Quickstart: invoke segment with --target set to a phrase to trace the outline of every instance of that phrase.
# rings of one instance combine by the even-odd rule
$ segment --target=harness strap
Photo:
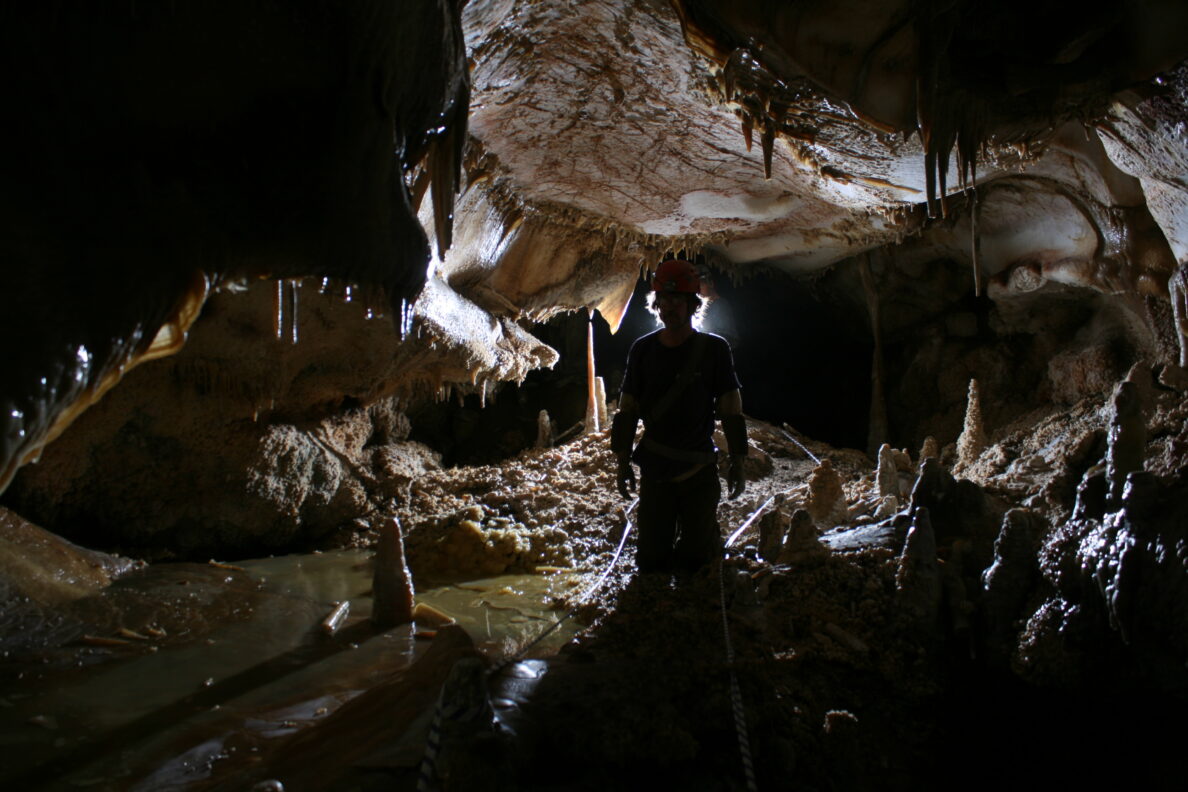
[[[705,344],[705,334],[698,332],[692,338],[689,343],[693,345],[681,371],[674,380],[668,391],[655,403],[645,416],[648,421],[655,421],[664,415],[694,378],[700,365]]]
[[[698,464],[713,464],[717,462],[717,454],[713,452],[708,452],[678,449],[661,443],[650,438],[645,434],[640,443],[642,447],[659,455],[673,460]]]

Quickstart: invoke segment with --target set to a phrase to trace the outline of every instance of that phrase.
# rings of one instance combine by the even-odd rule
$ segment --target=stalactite
[[[587,335],[587,405],[585,423],[586,432],[596,432],[600,430],[595,367],[594,344],[593,311],[591,308],[588,312]],[[602,411],[605,413],[605,406]]]
[[[981,296],[980,258],[979,253],[980,246],[977,227],[979,207],[979,199],[976,185],[971,185],[968,191],[969,195],[971,239],[970,247],[972,272],[974,284],[974,293],[977,298]]]
[[[884,395],[883,353],[878,291],[870,265],[871,253],[867,252],[858,258],[858,265],[870,318],[874,347],[871,365],[871,391],[867,443],[867,452],[873,457],[887,436],[887,419]]]

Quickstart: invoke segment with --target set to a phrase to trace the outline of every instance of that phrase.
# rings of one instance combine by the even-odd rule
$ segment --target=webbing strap
[[[641,441],[641,446],[661,456],[678,461],[700,464],[710,464],[717,462],[717,453],[678,449],[651,439],[645,434]]]
[[[646,414],[646,420],[653,421],[659,419],[664,415],[694,378],[700,364],[705,343],[705,334],[698,332],[689,340],[692,345],[684,366],[667,391]]]

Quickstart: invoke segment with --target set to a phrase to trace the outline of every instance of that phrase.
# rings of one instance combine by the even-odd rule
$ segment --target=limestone
[[[414,595],[412,576],[406,564],[401,524],[396,517],[385,519],[380,529],[373,578],[373,609],[371,619],[379,628],[390,628],[413,621]]]
[[[822,460],[811,473],[809,483],[810,494],[807,506],[809,514],[817,521],[829,521],[837,517],[844,506],[844,495],[840,477],[828,458]]]
[[[919,455],[921,462],[928,458],[940,458],[940,451],[936,438],[930,435],[925,437]]]
[[[1119,373],[1116,356],[1110,345],[1098,344],[1084,348],[1066,351],[1053,356],[1048,365],[1048,377],[1053,400],[1059,403],[1072,404],[1084,398],[1108,392]]]
[[[789,523],[785,539],[778,557],[779,563],[794,563],[817,557],[828,555],[829,550],[820,540],[819,534],[810,514],[804,509],[797,509],[793,513]]]
[[[927,632],[935,628],[939,612],[941,593],[941,582],[936,551],[936,540],[927,508],[920,508],[916,512],[899,558],[895,581],[896,587],[896,605],[901,617],[912,627],[921,632]]]
[[[786,497],[781,494],[776,496],[772,508],[759,519],[759,556],[768,562],[775,562],[780,553],[789,522],[782,509]]]
[[[1119,384],[1114,393],[1113,408],[1109,432],[1109,448],[1107,454],[1108,499],[1111,504],[1120,504],[1127,474],[1142,469],[1146,444],[1146,426],[1138,389],[1134,382],[1124,381]]]
[[[1167,364],[1160,372],[1158,378],[1158,383],[1170,389],[1182,392],[1188,391],[1188,370],[1180,366],[1172,364]]]
[[[887,495],[880,499],[873,514],[874,520],[883,520],[893,515],[900,510],[900,499],[894,495]]]
[[[1083,475],[1077,486],[1072,518],[1080,520],[1100,519],[1105,513],[1109,487],[1106,472],[1106,464],[1100,463],[1090,467]]]
[[[970,379],[963,429],[957,441],[957,461],[954,470],[959,470],[974,464],[986,447],[988,442],[983,423],[977,379]]]
[[[1148,414],[1153,409],[1155,400],[1155,390],[1154,379],[1151,367],[1146,360],[1140,359],[1130,368],[1124,380],[1133,384],[1143,413]]]
[[[551,419],[547,410],[543,409],[538,412],[537,427],[537,437],[535,443],[535,448],[546,448],[552,446],[554,433]]]
[[[899,496],[899,484],[898,473],[895,456],[889,444],[883,443],[879,449],[878,454],[876,477],[878,492],[880,497]]]

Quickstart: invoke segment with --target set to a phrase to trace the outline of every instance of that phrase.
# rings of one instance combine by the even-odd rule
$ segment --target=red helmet
[[[694,266],[690,261],[675,259],[667,259],[660,264],[655,272],[652,283],[653,290],[657,292],[675,292],[697,294],[700,289],[700,279]]]

